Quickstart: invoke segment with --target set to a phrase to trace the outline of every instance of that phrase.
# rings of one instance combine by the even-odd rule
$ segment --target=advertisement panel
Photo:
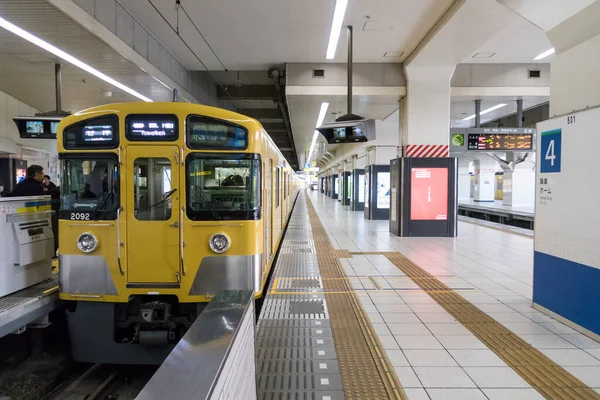
[[[365,179],[364,174],[359,174],[358,183],[358,201],[359,203],[363,203],[365,199],[364,193],[365,193],[366,188],[365,183]]]
[[[411,168],[411,220],[448,220],[448,168]]]
[[[390,172],[377,172],[377,209],[390,209]]]

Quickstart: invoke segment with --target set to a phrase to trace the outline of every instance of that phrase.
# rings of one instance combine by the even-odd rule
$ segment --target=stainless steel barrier
[[[200,315],[137,397],[136,400],[193,399],[205,400],[246,399],[256,399],[255,362],[254,342],[255,338],[255,325],[254,296],[252,291],[223,291],[214,298]]]

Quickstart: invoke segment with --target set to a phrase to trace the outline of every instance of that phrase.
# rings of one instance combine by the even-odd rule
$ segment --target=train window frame
[[[121,196],[122,192],[120,175],[121,173],[121,167],[119,164],[119,159],[117,154],[113,152],[87,152],[83,153],[59,153],[60,170],[62,177],[60,200],[60,206],[58,214],[58,218],[62,220],[92,220],[96,221],[105,220],[116,220],[118,211],[121,206]],[[116,192],[114,196],[116,204],[113,210],[97,211],[97,217],[94,216],[94,211],[69,209],[63,208],[63,202],[66,184],[67,177],[64,172],[64,167],[63,163],[66,161],[79,159],[88,160],[95,158],[103,158],[112,160],[116,167],[116,175],[113,179],[115,180],[114,185]]]
[[[173,142],[178,140],[180,135],[179,126],[179,118],[176,114],[158,113],[136,113],[134,114],[128,114],[125,118],[124,125],[125,123],[125,136],[128,141],[137,142]],[[174,119],[175,125],[174,132],[174,136],[169,138],[157,137],[148,137],[144,138],[136,137],[131,135],[129,124],[130,119],[138,118],[143,120],[144,119],[150,120],[155,119],[165,118],[166,117]]]
[[[120,143],[120,134],[119,117],[115,114],[104,114],[76,122],[62,129],[62,144],[65,150],[110,150],[118,148]],[[96,121],[107,120],[108,124],[106,125],[111,125],[113,132],[113,139],[109,142],[107,141],[105,145],[93,144],[95,145],[85,145],[77,142],[78,136],[76,136],[75,145],[70,144],[74,141],[68,141],[67,139],[68,131],[76,128],[94,124]]]
[[[263,198],[262,187],[263,171],[262,158],[260,154],[252,153],[233,153],[203,152],[192,152],[187,155],[185,161],[185,202],[187,218],[193,221],[243,221],[260,220],[262,217],[263,204],[262,203]],[[256,193],[252,193],[256,201],[256,207],[252,210],[212,210],[208,209],[200,211],[193,210],[190,205],[191,201],[190,180],[190,175],[189,171],[191,162],[200,159],[229,160],[247,160],[256,162]]]
[[[280,186],[280,169],[279,167],[275,167],[275,186],[274,190],[275,196],[275,209],[279,208],[280,204],[280,192],[279,194]]]
[[[185,139],[186,147],[192,150],[205,151],[244,151],[249,148],[250,134],[248,129],[243,126],[226,120],[197,114],[190,114],[186,117],[185,124]],[[207,123],[214,123],[241,129],[246,133],[245,147],[220,146],[195,146],[191,145],[192,142],[190,136],[191,135],[190,128],[192,124],[197,121],[192,121],[194,118]]]

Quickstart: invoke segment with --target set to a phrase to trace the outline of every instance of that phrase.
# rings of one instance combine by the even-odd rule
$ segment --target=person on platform
[[[48,175],[44,175],[42,183],[45,193],[46,194],[51,196],[51,208],[53,212],[52,215],[52,228],[54,236],[54,249],[56,254],[58,247],[58,215],[60,208],[60,188],[53,183]]]
[[[11,197],[34,196],[40,196],[46,194],[42,182],[44,176],[43,167],[38,165],[32,165],[27,168],[27,175],[25,179],[21,182],[16,185],[14,190],[10,195]]]

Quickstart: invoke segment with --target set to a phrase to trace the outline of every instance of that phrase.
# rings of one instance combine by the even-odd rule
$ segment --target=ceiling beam
[[[241,99],[250,100],[273,100],[278,98],[278,91],[274,85],[248,85],[244,86],[217,86],[217,95],[220,100],[237,100]]]

